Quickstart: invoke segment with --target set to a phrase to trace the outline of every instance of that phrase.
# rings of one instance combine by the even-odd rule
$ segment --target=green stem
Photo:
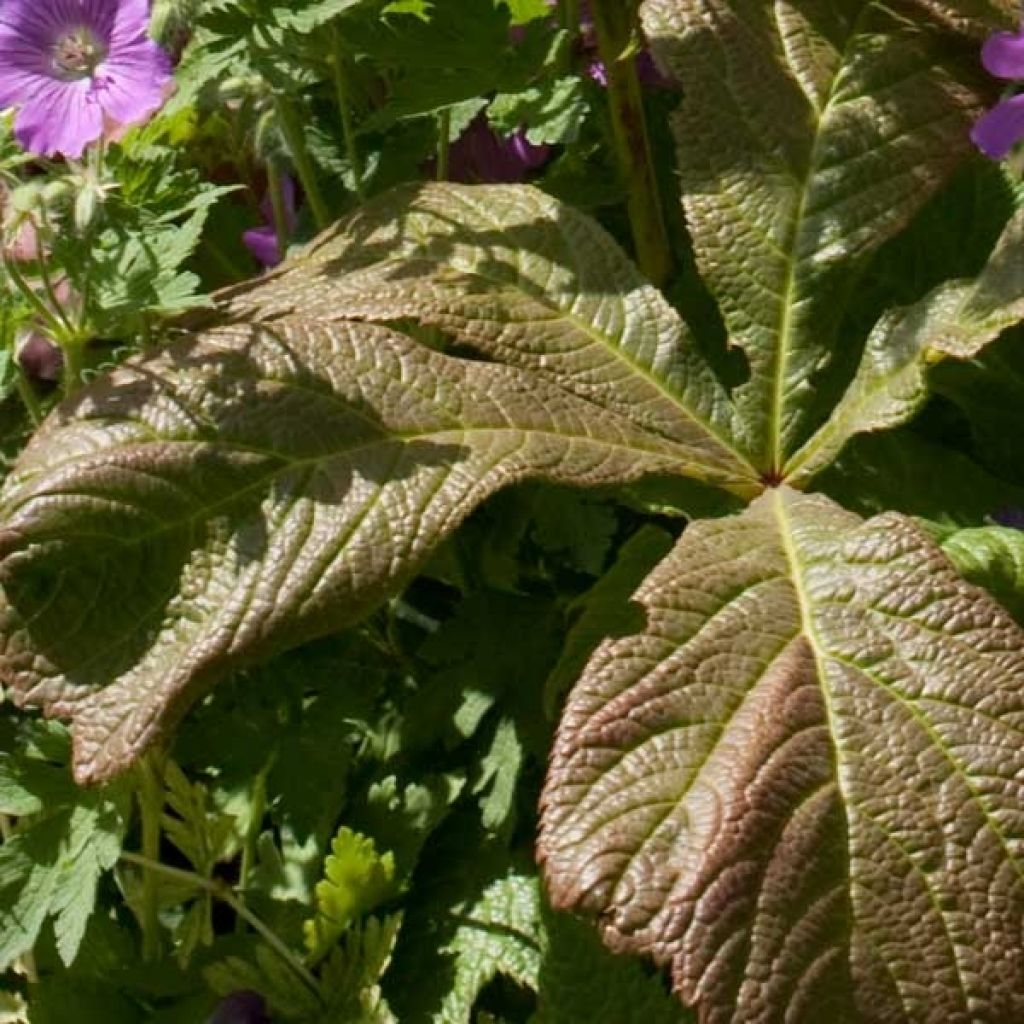
[[[339,109],[345,146],[353,176],[356,192],[360,200],[365,200],[365,191],[363,179],[364,169],[355,133],[350,104],[348,83],[345,75],[344,54],[339,44],[339,36],[336,26],[333,30],[334,45],[332,60],[333,79],[336,99]]]
[[[251,808],[249,826],[245,835],[241,855],[241,861],[238,884],[238,888],[243,892],[248,888],[251,874],[255,861],[258,841],[266,808],[266,786],[267,778],[275,760],[275,756],[273,752],[253,781],[250,804]]]
[[[615,155],[627,189],[629,217],[639,265],[649,279],[656,285],[662,285],[670,274],[672,261],[639,83],[632,48],[635,28],[634,17],[622,0],[592,0],[591,9],[597,34],[599,53],[606,70]]]
[[[273,223],[277,242],[278,252],[282,260],[290,241],[290,232],[284,198],[283,183],[281,174],[273,158],[267,162],[268,191],[271,201]]]
[[[15,285],[17,289],[40,317],[44,320],[48,327],[52,336],[56,339],[62,337],[64,333],[64,327],[55,314],[39,297],[35,290],[28,283],[17,267],[14,261],[10,260],[0,249],[0,255],[9,278]]]
[[[71,397],[75,392],[80,384],[84,361],[84,346],[79,340],[72,338],[64,341],[61,345],[64,363],[62,378],[62,391],[65,398]]]
[[[42,412],[38,397],[33,386],[20,362],[17,366],[17,374],[16,387],[34,429],[42,423]]]
[[[140,762],[140,773],[141,781],[138,793],[141,824],[143,854],[149,861],[159,862],[161,831],[161,819],[164,800],[162,775],[156,754],[149,754]],[[143,874],[142,905],[143,957],[147,962],[155,962],[160,956],[159,894],[156,876],[151,871]]]
[[[446,109],[438,113],[438,141],[436,163],[436,180],[445,182],[449,178],[450,153],[451,115],[450,110]]]
[[[171,866],[145,856],[129,852],[122,852],[119,859],[123,862],[141,867],[148,873],[159,873],[202,889],[226,904],[253,928],[295,973],[319,1000],[319,988],[316,979],[302,962],[268,926],[251,911],[229,885],[218,880],[207,879],[193,872]]]
[[[313,214],[315,223],[320,230],[326,229],[332,223],[329,209],[320,190],[311,158],[303,136],[301,123],[293,106],[284,96],[279,95],[275,97],[275,106],[282,132],[296,171]]]

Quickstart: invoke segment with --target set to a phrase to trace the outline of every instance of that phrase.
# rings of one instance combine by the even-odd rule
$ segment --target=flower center
[[[70,80],[91,77],[99,65],[106,58],[106,48],[98,37],[88,28],[81,26],[67,31],[56,40],[52,52],[52,68],[61,79]]]

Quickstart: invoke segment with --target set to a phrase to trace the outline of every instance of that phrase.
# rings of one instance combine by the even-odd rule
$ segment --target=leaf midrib
[[[865,17],[874,8],[874,0],[866,0],[853,23],[816,119],[814,136],[786,244],[782,247],[787,255],[786,276],[781,298],[774,377],[769,422],[770,468],[773,475],[782,479],[786,459],[782,441],[782,423],[786,394],[785,386],[798,290],[798,272],[804,261],[798,257],[802,236],[802,229],[822,155],[823,141],[827,135],[825,128],[832,110],[838,88],[854,45],[860,34]],[[814,105],[808,96],[808,102],[813,110]]]

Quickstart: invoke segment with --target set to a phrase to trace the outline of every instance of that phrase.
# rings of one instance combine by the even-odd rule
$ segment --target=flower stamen
[[[84,26],[78,26],[61,35],[53,46],[52,55],[52,67],[57,76],[64,80],[74,80],[93,76],[97,68],[106,57],[106,49],[96,35]]]

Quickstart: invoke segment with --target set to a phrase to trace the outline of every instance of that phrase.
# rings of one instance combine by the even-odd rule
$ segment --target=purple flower
[[[255,992],[247,990],[241,990],[228,996],[219,1003],[207,1024],[269,1024],[265,1002],[262,996]]]
[[[1011,506],[1007,506],[996,511],[991,518],[996,524],[1020,530],[1024,530],[1024,508]]]
[[[504,138],[496,133],[482,112],[450,148],[449,180],[467,183],[516,183],[524,181],[529,173],[543,166],[552,155],[553,149],[550,145],[536,145],[529,142],[523,128]]]
[[[1000,160],[1006,157],[1019,140],[1024,138],[1024,95],[1016,95],[1003,100],[974,124],[971,137],[976,146],[993,159]],[[1024,29],[1017,33],[1000,32],[990,37],[983,46],[982,61],[986,69],[994,76],[1009,80],[1024,79]]]
[[[269,192],[261,202],[260,209],[266,223],[262,226],[247,230],[242,234],[243,242],[255,259],[265,268],[272,267],[280,263],[283,257],[283,249],[287,247],[287,239],[279,240],[275,226],[272,201]],[[285,223],[289,236],[293,234],[297,225],[295,184],[292,178],[286,176],[282,178],[282,200],[284,209]]]
[[[162,105],[171,76],[171,58],[148,37],[149,0],[1,0],[0,5],[0,107],[18,107],[14,133],[25,150],[41,155],[80,156],[86,147],[111,129],[145,120]]]

